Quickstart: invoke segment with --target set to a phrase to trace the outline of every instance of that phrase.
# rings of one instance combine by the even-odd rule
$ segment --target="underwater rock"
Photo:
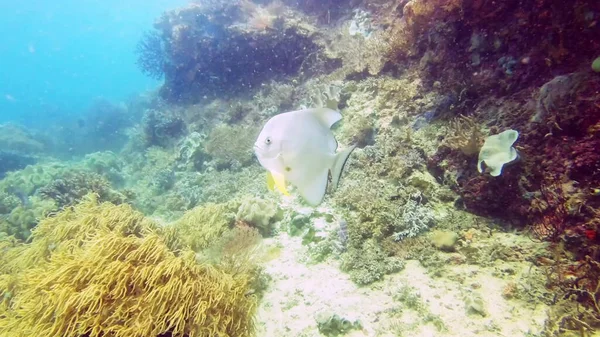
[[[4,178],[4,177],[7,172],[16,171],[21,169],[36,162],[35,158],[30,156],[9,151],[0,151],[0,179]]]
[[[74,132],[77,136],[75,143],[72,138],[65,141],[72,146],[75,153],[85,154],[91,152],[112,150],[116,152],[120,150],[129,139],[126,130],[132,126],[137,121],[136,117],[123,102],[118,103],[114,103],[106,99],[95,99],[86,113],[83,126]],[[70,137],[73,137],[71,133],[68,133]]]
[[[433,176],[427,172],[418,171],[414,171],[406,180],[407,185],[413,186],[421,191],[424,195],[431,196],[439,187],[439,185]]]
[[[109,180],[114,187],[122,187],[125,183],[125,176],[123,170],[125,166],[125,163],[123,159],[112,151],[106,151],[102,152],[96,152],[88,154],[84,157],[82,165],[83,166],[91,171],[101,175]]]
[[[465,307],[468,314],[473,314],[480,315],[484,317],[487,316],[485,305],[484,301],[481,295],[477,293],[468,293],[465,299]]]
[[[42,142],[30,131],[20,125],[12,123],[6,123],[4,124],[0,124],[0,151],[10,153],[28,155],[37,154],[47,149],[47,145]],[[4,161],[0,160],[0,164]]]
[[[458,241],[459,235],[456,233],[451,231],[437,230],[432,232],[431,241],[435,247],[443,251],[451,252],[455,250],[455,246]]]
[[[315,313],[314,317],[318,327],[319,332],[328,337],[341,336],[347,333],[352,330],[361,329],[362,327],[361,323],[357,320],[355,321],[351,321],[336,314],[331,312],[323,311]]]

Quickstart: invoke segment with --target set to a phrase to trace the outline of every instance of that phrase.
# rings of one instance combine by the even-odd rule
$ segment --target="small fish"
[[[329,174],[331,172],[331,186],[333,191],[337,185],[345,163],[355,146],[336,153],[338,144],[330,129],[332,125],[342,118],[340,112],[327,108],[314,108],[283,113],[273,117],[265,124],[254,145],[254,151],[261,165],[268,171],[267,178],[267,184],[270,190],[276,188],[285,195],[289,195],[286,185],[286,181],[295,186],[303,199],[313,206],[319,205],[322,201],[327,189]]]
[[[338,238],[344,247],[348,239],[348,236],[347,223],[345,220],[341,219],[338,222],[339,227],[338,230]]]

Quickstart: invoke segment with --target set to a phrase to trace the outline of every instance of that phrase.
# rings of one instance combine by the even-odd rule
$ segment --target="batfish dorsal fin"
[[[332,109],[326,108],[315,108],[313,109],[309,109],[308,112],[313,114],[318,120],[328,128],[329,128],[338,121],[341,120],[342,116],[340,112]]]

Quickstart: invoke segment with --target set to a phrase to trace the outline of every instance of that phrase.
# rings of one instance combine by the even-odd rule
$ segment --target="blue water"
[[[135,46],[145,30],[151,29],[154,21],[163,11],[185,4],[187,0],[35,0],[31,1],[1,0],[0,5],[0,82],[0,123],[10,120],[20,122],[32,127],[66,116],[83,114],[94,98],[102,97],[117,102],[125,99],[132,94],[157,87],[160,83],[143,75],[136,66]]]

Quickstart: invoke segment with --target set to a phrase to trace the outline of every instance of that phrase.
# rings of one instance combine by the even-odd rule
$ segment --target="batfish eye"
[[[270,137],[268,137],[265,139],[265,143],[268,145],[270,145],[272,141]]]

